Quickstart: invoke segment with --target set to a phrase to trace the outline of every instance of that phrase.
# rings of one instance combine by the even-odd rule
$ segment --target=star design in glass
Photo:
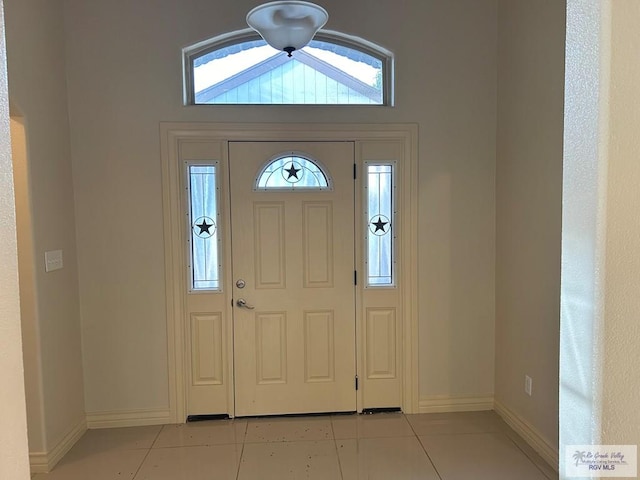
[[[299,173],[301,169],[294,166],[296,165],[292,163],[288,169],[284,170],[288,173],[287,180],[294,178],[299,181],[298,173]]]
[[[373,216],[370,220],[369,225],[369,229],[372,234],[378,236],[383,236],[389,233],[391,229],[391,222],[387,216],[381,214]]]
[[[210,218],[206,217],[202,217],[195,221],[194,227],[200,230],[196,231],[196,235],[202,238],[208,238],[212,236],[215,230],[215,223]]]
[[[385,232],[385,226],[388,225],[388,222],[384,222],[381,217],[378,217],[378,218],[377,222],[372,223],[375,227],[375,232],[373,233],[376,233],[380,231]]]

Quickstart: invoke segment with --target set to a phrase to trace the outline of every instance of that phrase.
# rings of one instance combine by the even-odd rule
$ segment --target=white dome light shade
[[[292,51],[300,49],[307,45],[319,29],[326,24],[328,17],[327,11],[323,8],[310,2],[300,1],[275,1],[258,6],[249,12],[246,19],[249,26],[260,34],[267,43],[278,50],[286,51],[290,57]]]

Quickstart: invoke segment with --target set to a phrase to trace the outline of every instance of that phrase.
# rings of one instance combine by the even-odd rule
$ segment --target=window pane
[[[298,156],[291,155],[280,157],[268,164],[266,168],[262,171],[258,178],[256,189],[259,190],[275,189],[279,190],[286,189],[316,189],[325,190],[329,188],[327,177],[320,167],[314,162],[306,158]]]
[[[188,165],[189,185],[190,217],[191,233],[190,239],[191,249],[191,290],[221,290],[220,279],[219,254],[218,204],[217,191],[217,170],[216,165]]]
[[[394,237],[392,229],[394,216],[393,211],[393,166],[389,164],[367,164],[366,188],[368,225],[367,226],[367,286],[390,286],[394,284],[393,272],[394,256]]]
[[[383,105],[383,61],[360,50],[325,41],[312,40],[309,45],[294,53],[293,57],[272,48],[261,39],[243,42],[208,52],[191,60],[194,104],[374,104]]]

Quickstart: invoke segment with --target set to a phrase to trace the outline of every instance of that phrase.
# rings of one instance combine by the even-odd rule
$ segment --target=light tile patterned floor
[[[538,456],[493,412],[470,412],[464,413],[411,415],[393,414],[296,417],[224,420],[175,425],[124,428],[88,431],[78,443],[51,473],[34,475],[35,480],[294,480],[302,479],[335,480],[536,480],[557,479],[557,474]]]

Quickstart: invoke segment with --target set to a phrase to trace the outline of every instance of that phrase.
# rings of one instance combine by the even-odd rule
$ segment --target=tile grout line
[[[151,452],[151,448],[149,448],[146,453],[140,464],[136,470],[132,478],[132,480],[135,480],[143,466],[146,460]]]
[[[153,441],[148,449],[146,454],[142,460],[140,464],[136,470],[131,480],[135,480],[143,466],[150,453],[158,439],[160,435],[160,434],[164,428],[164,425],[161,425],[161,427],[155,437]]]
[[[340,476],[341,479],[344,480],[344,476],[340,459],[339,453],[338,451],[337,440],[335,437],[335,432],[332,418],[330,416],[329,419],[334,443],[334,447],[336,452],[336,457],[338,464]]]
[[[240,443],[241,450],[240,455],[238,461],[238,465],[236,471],[236,477],[235,475],[236,480],[238,480],[242,461],[243,458],[245,445],[244,442],[241,445]]]
[[[443,479],[435,464],[427,451],[425,446],[422,443],[412,423],[406,418],[406,414],[402,413],[410,427],[413,432],[414,436],[418,442],[428,459],[437,475],[440,480],[444,480]]]
[[[242,461],[244,455],[244,451],[246,443],[246,436],[248,431],[249,425],[249,420],[247,419],[245,423],[244,431],[243,431],[242,435],[242,439],[240,456],[238,460],[238,464],[236,472],[236,480],[238,480],[241,467]]]
[[[161,434],[165,427],[165,425],[161,425],[161,427],[155,437],[150,447],[150,449],[153,449],[155,446]]]

